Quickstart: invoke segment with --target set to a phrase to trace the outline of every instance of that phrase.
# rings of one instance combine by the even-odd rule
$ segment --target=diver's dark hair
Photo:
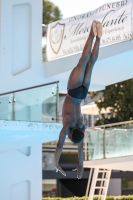
[[[72,131],[72,142],[77,143],[81,142],[81,141],[84,137],[84,133],[82,129],[81,131],[81,129],[77,127],[78,128],[74,128]]]

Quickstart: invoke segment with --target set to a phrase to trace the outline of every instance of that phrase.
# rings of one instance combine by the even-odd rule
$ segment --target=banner
[[[68,56],[82,52],[84,46],[89,34],[92,22],[95,20],[97,20],[101,22],[103,26],[103,34],[101,40],[100,47],[102,47],[130,40],[132,39],[132,27],[131,23],[132,11],[132,0],[124,0],[122,1],[110,3],[105,4],[102,6],[93,11],[78,15],[62,20],[57,21],[48,25],[47,34],[47,42],[46,47],[47,61],[50,61],[55,59],[64,57]]]

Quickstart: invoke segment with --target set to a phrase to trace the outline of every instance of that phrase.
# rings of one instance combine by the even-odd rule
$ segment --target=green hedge
[[[106,200],[133,200],[133,195],[130,195],[126,196],[108,196],[107,195]],[[64,198],[58,197],[54,198],[46,197],[47,198],[42,198],[42,200],[85,200],[85,197],[74,197]],[[98,200],[98,197],[94,197],[93,200]]]

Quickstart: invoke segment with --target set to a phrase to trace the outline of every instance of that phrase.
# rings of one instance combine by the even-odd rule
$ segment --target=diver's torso
[[[82,128],[83,126],[83,118],[81,112],[80,104],[82,100],[80,99],[73,98],[69,95],[67,95],[64,101],[62,113],[63,121],[63,125],[65,124],[69,124],[71,129],[72,128],[73,128],[77,126],[77,127]]]

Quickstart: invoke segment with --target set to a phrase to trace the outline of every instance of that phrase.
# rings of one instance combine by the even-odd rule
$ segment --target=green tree
[[[100,111],[100,116],[98,120],[96,121],[95,125],[107,124],[111,123],[120,122],[124,121],[133,120],[133,79],[132,79],[125,81],[105,87],[107,88],[103,91],[103,95],[98,98],[95,102],[97,105]],[[111,107],[110,112],[109,114],[101,114],[101,110],[102,108],[106,109],[107,107]],[[97,94],[93,94],[94,97]]]
[[[47,25],[48,24],[61,19],[62,17],[61,11],[60,11],[59,7],[55,5],[51,2],[47,0],[43,0],[43,24]],[[44,26],[43,31],[43,36],[47,35],[46,34],[46,29]]]

